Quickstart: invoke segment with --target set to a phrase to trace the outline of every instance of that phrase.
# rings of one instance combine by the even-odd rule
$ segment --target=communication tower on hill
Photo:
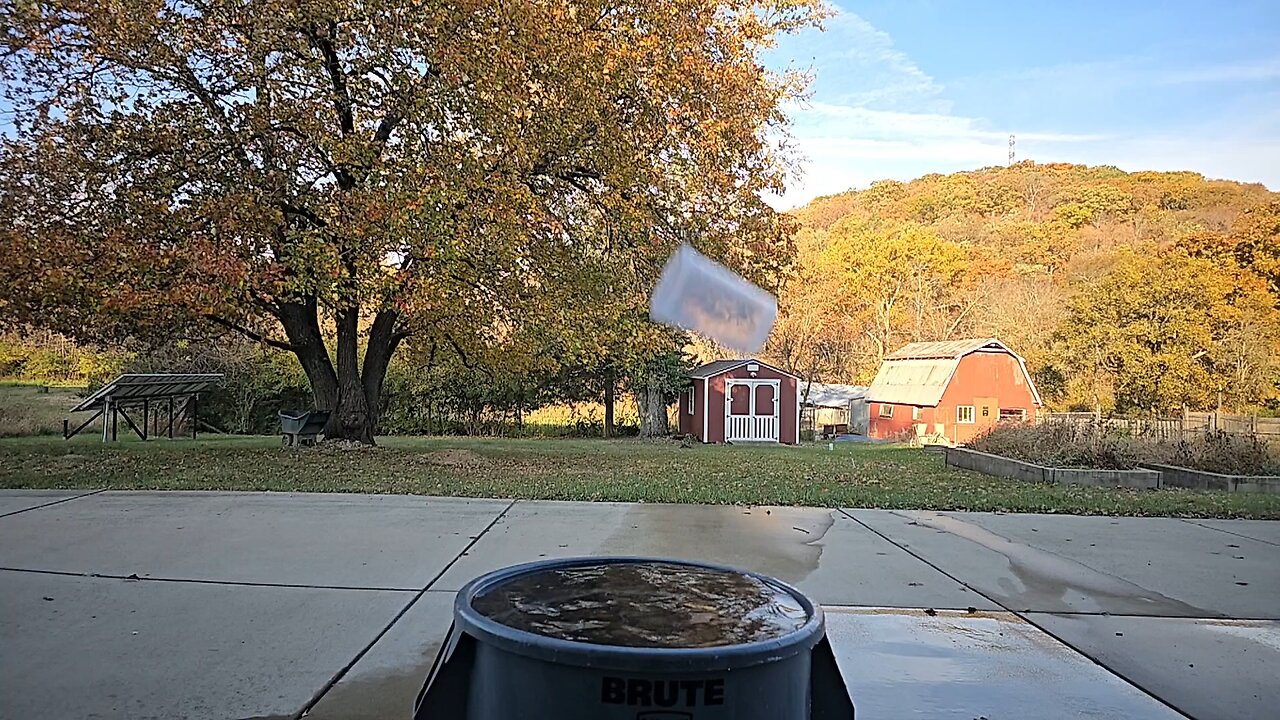
[[[1007,163],[1009,167],[1015,164],[1015,135],[1011,134],[1010,133],[1008,141],[1008,148]]]

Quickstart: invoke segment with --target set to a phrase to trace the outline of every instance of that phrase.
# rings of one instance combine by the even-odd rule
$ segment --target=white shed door
[[[746,380],[728,379],[725,388],[725,442],[778,442],[780,426],[780,381],[759,379]]]

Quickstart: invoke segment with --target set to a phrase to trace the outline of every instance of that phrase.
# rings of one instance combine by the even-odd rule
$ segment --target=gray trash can
[[[716,565],[652,558],[579,558],[532,563],[495,571],[469,582],[456,596],[453,625],[417,700],[414,720],[852,720],[854,709],[825,635],[822,610],[795,589],[775,579]]]

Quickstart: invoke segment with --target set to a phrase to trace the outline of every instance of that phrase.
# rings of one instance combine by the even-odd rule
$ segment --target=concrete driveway
[[[881,718],[1257,718],[1271,715],[1280,698],[1280,522],[1222,521],[796,508],[535,502],[416,497],[299,494],[0,491],[0,718],[406,718],[449,622],[453,594],[469,579],[490,569],[545,557],[610,554],[668,556],[721,562],[768,573],[795,584],[826,608],[829,632],[861,720]]]

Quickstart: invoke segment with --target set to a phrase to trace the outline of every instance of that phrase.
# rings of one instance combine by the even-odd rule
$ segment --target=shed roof
[[[844,408],[852,401],[865,397],[869,388],[865,386],[838,384],[810,383],[807,387],[808,393],[804,404],[819,407],[831,407]],[[804,389],[801,389],[801,397],[805,396]]]
[[[725,359],[708,362],[689,371],[687,377],[691,378],[702,379],[708,378],[728,372],[749,363],[757,363],[779,373],[795,377],[794,374],[777,367],[753,358],[744,359]]]
[[[976,338],[933,342],[911,343],[886,356],[867,394],[868,399],[876,402],[922,406],[937,406],[961,359],[967,355],[977,352],[993,352],[1009,354],[1017,360],[1037,406],[1043,405],[1022,357],[995,338]]]

